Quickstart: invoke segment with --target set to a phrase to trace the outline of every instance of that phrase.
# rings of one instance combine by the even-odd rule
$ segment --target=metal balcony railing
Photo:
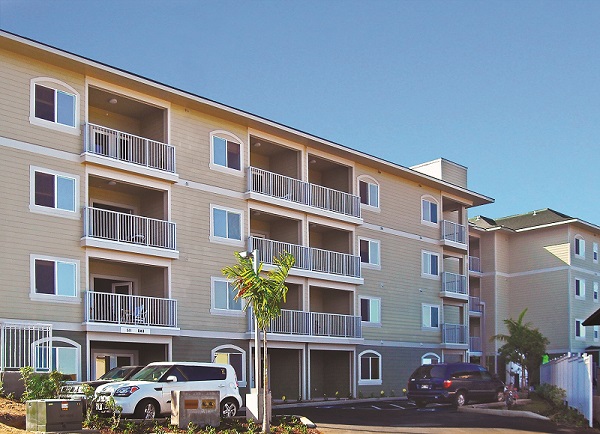
[[[360,256],[308,247],[286,243],[253,236],[249,238],[249,250],[259,250],[259,261],[269,264],[273,264],[274,257],[278,256],[283,252],[287,252],[293,255],[295,259],[294,268],[358,278],[361,276],[360,261]]]
[[[176,223],[145,217],[91,207],[84,207],[84,236],[101,239],[172,250],[176,250]]]
[[[299,311],[281,309],[281,315],[276,319],[272,320],[268,332],[272,333],[298,335],[331,337],[362,338],[361,317],[357,316],[326,313]],[[252,315],[249,315],[249,330],[254,333],[254,323]]]
[[[471,256],[469,256],[469,271],[477,272],[481,272],[481,268],[480,259],[479,257]]]
[[[469,296],[469,311],[472,312],[477,312],[481,313],[483,309],[482,308],[480,297]]]
[[[442,227],[442,238],[445,240],[450,241],[461,244],[466,244],[466,230],[465,226],[448,220],[444,220]]]
[[[171,173],[175,173],[175,147],[164,143],[94,124],[88,123],[85,130],[85,150],[86,152],[111,158],[117,160],[151,168]]]
[[[467,281],[466,276],[448,272],[442,272],[442,291],[445,292],[463,295],[467,295]]]
[[[442,343],[451,344],[467,344],[468,332],[467,326],[459,324],[444,323],[442,326]]]
[[[337,213],[360,218],[361,214],[360,202],[360,198],[351,194],[310,183],[254,167],[248,167],[248,191],[261,194]]]
[[[8,321],[4,321],[0,323],[0,372],[11,370],[16,370],[28,366],[32,366],[36,372],[39,371],[45,372],[51,370],[52,350],[52,324],[30,323],[25,323]]]
[[[85,321],[87,322],[142,326],[171,327],[177,327],[177,300],[171,299],[142,296],[85,291]]]
[[[472,336],[470,337],[469,338],[469,351],[474,352],[481,352],[482,350],[482,338],[480,337],[476,337]]]

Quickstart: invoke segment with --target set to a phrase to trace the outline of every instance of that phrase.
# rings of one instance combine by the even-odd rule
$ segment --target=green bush
[[[545,383],[538,386],[535,391],[539,396],[548,401],[555,407],[558,407],[563,405],[566,398],[566,392],[565,390],[554,385],[549,384]]]
[[[57,371],[53,371],[49,373],[36,373],[31,366],[20,368],[21,377],[25,386],[25,390],[22,396],[22,401],[25,402],[29,400],[46,399],[52,399],[58,397],[61,385],[64,383],[63,378],[63,374]]]

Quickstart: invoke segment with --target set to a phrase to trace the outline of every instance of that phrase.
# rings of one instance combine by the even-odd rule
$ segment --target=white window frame
[[[383,375],[382,370],[382,358],[381,354],[375,351],[371,350],[365,350],[358,355],[358,385],[382,385],[382,379]],[[369,354],[373,355],[373,357],[370,357],[369,360],[372,358],[378,358],[379,379],[374,379],[371,378],[367,379],[361,379],[362,367],[362,357]]]
[[[216,347],[211,350],[211,360],[215,361],[217,354],[241,354],[242,362],[241,374],[241,378],[237,378],[239,387],[246,387],[247,383],[246,376],[246,351],[239,347],[234,345],[227,344]],[[234,350],[232,351],[226,351],[228,350]],[[237,371],[236,374],[237,377]]]
[[[244,213],[241,209],[236,209],[210,204],[210,241],[220,243],[243,247],[245,246],[244,242],[245,238],[244,233]],[[219,236],[215,235],[214,230],[215,225],[214,216],[214,211],[215,209],[227,212],[228,213],[234,213],[239,215],[240,227],[240,239],[238,240],[234,238],[224,237]]]
[[[586,339],[585,332],[585,326],[583,326],[583,320],[579,319],[575,319],[575,336],[576,340],[584,340]],[[579,323],[579,330],[580,332],[578,336],[577,332],[577,326]]]
[[[79,176],[63,172],[48,169],[36,166],[30,166],[30,199],[29,208],[30,212],[38,213],[79,220],[81,216],[79,198],[80,180]],[[35,186],[35,173],[38,172],[54,176],[55,180],[55,203],[58,197],[56,177],[67,179],[70,179],[74,181],[74,211],[53,207],[49,207],[35,204],[36,189]]]
[[[54,257],[50,256],[31,254],[30,257],[30,300],[37,301],[59,303],[81,304],[80,289],[80,261],[75,259]],[[41,260],[55,262],[55,268],[57,263],[73,264],[75,267],[75,295],[71,296],[50,294],[41,294],[36,292],[36,260]],[[55,280],[59,274],[55,272]],[[57,285],[55,281],[55,288]]]
[[[425,278],[432,279],[440,279],[441,271],[441,256],[439,253],[423,250],[421,252],[421,276]],[[432,258],[434,255],[437,259],[437,274],[432,274],[431,271]],[[428,269],[426,269],[426,265],[429,265]]]
[[[359,237],[359,241],[358,252],[360,257],[360,245],[362,240],[368,242],[369,248],[369,262],[362,262],[362,256],[361,259],[361,267],[373,269],[377,269],[377,270],[381,269],[381,246],[379,240],[362,237]],[[377,258],[377,262],[371,262],[372,258],[371,254],[373,250],[371,249],[376,249]]]
[[[599,298],[599,286],[598,282],[593,282],[593,302],[598,303],[600,302]]]
[[[363,327],[368,326],[381,326],[381,297],[359,296],[359,306],[362,325]],[[369,320],[365,321],[362,317],[362,304],[363,300],[369,300]],[[378,321],[373,321],[371,320],[373,309],[375,309]]]
[[[596,342],[600,341],[600,326],[596,325],[594,325],[593,328],[593,340]]]
[[[422,303],[421,307],[421,326],[422,330],[439,331],[441,327],[441,306],[439,305],[426,303]],[[431,325],[431,320],[432,316],[431,313],[432,308],[437,308],[437,327]],[[429,324],[426,324],[425,320],[426,316],[426,309],[429,313],[428,314],[429,320]]]
[[[53,351],[56,350],[56,358],[60,364],[61,353],[72,354],[75,360],[74,364],[77,371],[73,373],[76,375],[75,381],[81,381],[81,344],[78,343],[70,339],[62,337],[48,337],[50,338],[45,338],[32,342],[31,346],[32,348],[31,354],[33,354],[34,360],[32,360],[32,366],[35,372],[47,372],[51,370],[58,370],[59,367],[52,364],[54,354],[49,355],[50,359],[47,364],[48,368],[40,368],[37,362],[37,357],[34,356],[37,354],[36,348],[43,346],[48,343],[52,343],[51,347]],[[55,342],[60,342],[70,345],[68,346],[59,346],[52,344]]]
[[[593,244],[593,263],[598,263],[598,244],[599,243],[595,242]]]
[[[575,278],[574,286],[575,292],[575,298],[585,300],[585,289],[586,283],[585,279],[577,278]],[[577,284],[579,281],[579,294],[577,294]]]
[[[430,352],[421,356],[421,365],[430,364],[434,364],[430,362],[433,358],[437,358],[437,364],[441,363],[441,358],[438,354]]]
[[[421,197],[421,222],[422,224],[434,227],[439,227],[440,217],[439,208],[439,202],[431,196],[427,195]],[[427,219],[424,212],[424,206],[426,201],[429,205],[428,206],[429,212],[431,215],[431,204],[435,204],[436,208],[436,222],[431,222],[433,221]]]
[[[575,257],[582,259],[585,259],[585,240],[580,235],[576,235],[574,238],[574,253]],[[579,250],[579,253],[576,251]]]
[[[81,98],[79,92],[69,85],[59,80],[48,77],[37,77],[30,80],[30,113],[29,120],[31,124],[44,127],[58,131],[75,135],[81,135],[79,107]],[[74,97],[74,126],[59,123],[36,117],[35,112],[36,103],[35,94],[36,84],[55,90],[55,116],[56,114],[56,93],[61,92]]]
[[[210,132],[209,136],[210,146],[210,161],[209,165],[210,169],[241,177],[244,176],[244,142],[237,136],[225,130],[215,130]],[[240,169],[237,169],[215,163],[215,156],[214,139],[219,138],[228,141],[237,143],[240,148]]]
[[[381,207],[381,201],[380,186],[378,182],[370,176],[364,175],[358,177],[357,181],[358,181],[357,189],[360,203],[361,207],[369,210],[379,212]],[[363,203],[360,194],[360,183],[363,182],[367,184],[368,198],[368,203]],[[376,188],[376,205],[373,205],[372,196],[372,188]]]
[[[216,295],[215,291],[217,282],[223,282],[228,284],[228,290],[231,283],[230,280],[223,278],[215,277],[211,277],[211,303],[210,314],[241,317],[245,316],[244,305],[244,299],[240,300],[240,310],[232,309],[225,309],[219,308],[215,306]]]

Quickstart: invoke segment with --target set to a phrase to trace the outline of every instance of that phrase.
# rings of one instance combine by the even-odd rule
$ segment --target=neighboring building
[[[479,216],[470,219],[469,245],[472,264],[478,264],[470,268],[470,295],[483,303],[481,311],[470,318],[471,336],[485,338],[474,340],[481,343],[481,356],[485,356],[485,363],[493,369],[497,366],[497,350],[503,343],[489,341],[493,335],[507,333],[503,320],[510,318],[517,319],[520,313],[527,308],[524,322],[531,322],[550,342],[547,348],[549,355],[556,356],[568,353],[592,353],[597,364],[600,341],[598,326],[585,327],[581,323],[600,307],[599,301],[600,267],[598,260],[598,246],[600,242],[600,227],[549,209],[545,209],[518,215],[496,219]]]
[[[2,228],[0,235],[0,318],[2,335],[0,370],[13,370],[28,364],[40,371],[58,369],[78,379],[95,378],[113,366],[165,360],[230,362],[236,369],[243,392],[253,383],[252,355],[254,346],[252,324],[220,271],[235,262],[234,252],[257,249],[267,271],[275,254],[287,249],[297,260],[288,280],[289,291],[281,318],[273,322],[269,336],[270,382],[274,397],[364,396],[402,390],[413,368],[424,362],[468,359],[468,208],[493,201],[467,188],[467,168],[442,159],[409,169],[260,117],[52,47],[0,31],[0,137]]]

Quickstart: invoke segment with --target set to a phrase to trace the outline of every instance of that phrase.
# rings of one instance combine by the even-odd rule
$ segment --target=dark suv
[[[408,399],[414,401],[418,407],[423,407],[429,403],[439,402],[444,403],[451,403],[459,408],[468,401],[492,402],[503,400],[504,384],[496,375],[492,375],[482,366],[469,363],[443,363],[423,365],[416,369],[410,377],[408,382],[407,393]]]

